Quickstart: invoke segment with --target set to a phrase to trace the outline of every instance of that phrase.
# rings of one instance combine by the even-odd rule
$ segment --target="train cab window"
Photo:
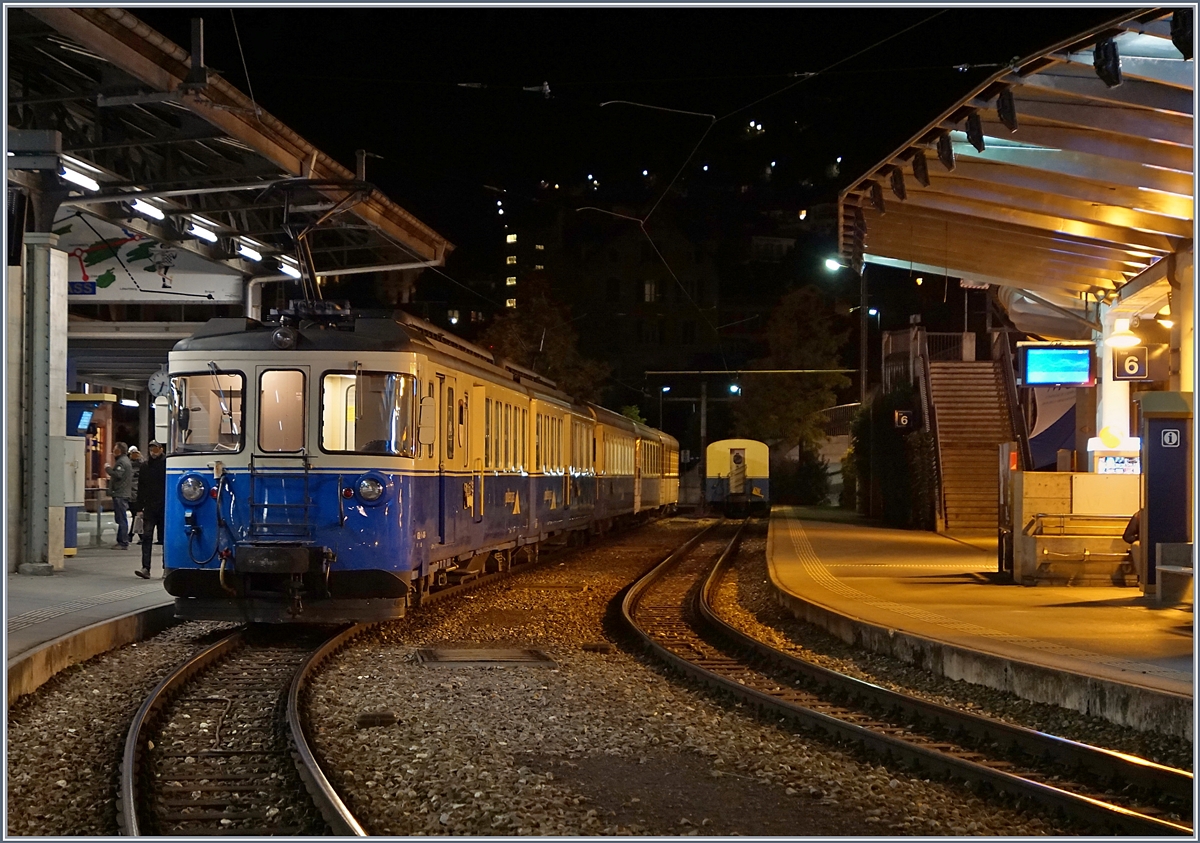
[[[322,379],[321,448],[327,452],[375,453],[409,457],[416,456],[416,381],[411,376],[394,373],[360,371],[326,373]]]
[[[305,445],[305,377],[303,372],[298,370],[271,370],[263,372],[260,378],[258,446],[261,451],[272,452],[297,452],[303,450]]]
[[[171,393],[169,409],[169,445],[171,454],[219,453],[240,451],[243,443],[242,427],[244,380],[243,374],[220,372],[213,363],[209,372],[180,375],[171,378]]]

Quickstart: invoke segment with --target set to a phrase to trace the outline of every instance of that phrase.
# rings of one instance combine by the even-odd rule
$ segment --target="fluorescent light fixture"
[[[296,268],[286,263],[280,262],[280,271],[293,278],[298,279],[301,277],[300,271]]]
[[[214,243],[218,240],[216,233],[193,224],[188,230],[188,233],[198,238]]]
[[[120,405],[128,407],[138,407],[139,405],[137,400],[131,399],[120,399]]]
[[[156,220],[163,220],[166,214],[160,209],[155,206],[143,201],[140,199],[135,199],[132,204],[132,209]]]
[[[100,186],[95,180],[72,169],[65,167],[59,175],[68,181],[92,191],[98,191]]]
[[[261,261],[262,257],[261,253],[244,244],[238,244],[238,253],[243,257],[253,261]]]

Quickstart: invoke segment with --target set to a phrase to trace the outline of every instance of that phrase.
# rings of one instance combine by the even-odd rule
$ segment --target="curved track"
[[[719,527],[728,544],[719,552],[714,538],[696,537],[631,587],[621,606],[627,623],[653,653],[676,668],[761,709],[785,716],[909,765],[1023,798],[1099,828],[1122,834],[1191,835],[1191,826],[1158,817],[1165,804],[1185,817],[1191,814],[1192,775],[1136,758],[1024,729],[901,694],[802,661],[746,636],[717,618],[710,599],[739,539],[743,525]]]
[[[366,835],[327,782],[303,735],[298,707],[303,684],[322,660],[364,628],[360,625],[337,630],[310,628],[241,628],[184,663],[154,689],[135,714],[125,744],[118,797],[118,821],[125,836],[294,835]]]

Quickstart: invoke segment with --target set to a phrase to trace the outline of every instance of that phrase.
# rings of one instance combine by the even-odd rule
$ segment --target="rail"
[[[1036,513],[1025,526],[1022,531],[1025,536],[1048,535],[1045,531],[1048,523],[1057,519],[1057,524],[1048,524],[1052,527],[1057,527],[1060,531],[1057,535],[1067,535],[1061,531],[1066,529],[1069,521],[1091,521],[1123,527],[1130,519],[1130,515],[1112,514],[1052,513]]]
[[[1011,431],[1018,443],[1022,471],[1030,471],[1034,470],[1026,418],[1021,406],[1016,386],[1015,365],[1007,333],[997,332],[993,335],[992,350],[993,360],[998,360],[1001,367]]]
[[[960,362],[964,360],[963,351],[964,334],[960,332],[934,332],[920,331],[923,336],[922,348],[928,360],[946,362]]]
[[[917,330],[917,348],[916,365],[917,385],[921,403],[921,409],[925,428],[932,438],[934,462],[933,470],[936,481],[936,500],[935,511],[936,525],[938,532],[942,531],[946,522],[946,508],[942,475],[942,457],[937,425],[936,409],[933,404],[930,385],[930,360],[928,344],[928,333],[923,330]]]

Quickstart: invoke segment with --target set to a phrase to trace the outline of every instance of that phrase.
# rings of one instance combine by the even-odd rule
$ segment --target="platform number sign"
[[[894,410],[894,423],[896,428],[900,430],[911,430],[915,425],[915,420],[913,411],[909,410]]]
[[[1148,379],[1149,375],[1148,364],[1148,349],[1144,346],[1113,350],[1114,370],[1114,379],[1119,381],[1142,380]]]

